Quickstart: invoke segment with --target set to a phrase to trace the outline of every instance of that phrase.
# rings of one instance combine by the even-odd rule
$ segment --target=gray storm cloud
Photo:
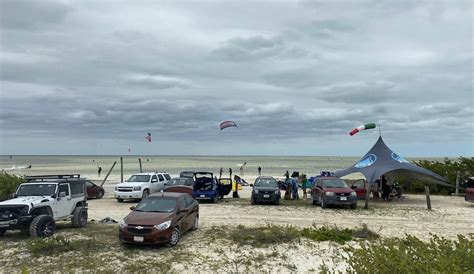
[[[0,89],[0,154],[42,154],[55,153],[86,154],[117,154],[126,145],[141,142],[145,133],[150,131],[160,137],[154,151],[136,150],[140,153],[157,153],[162,150],[169,154],[251,154],[357,155],[364,152],[378,132],[367,133],[365,137],[350,138],[347,133],[353,127],[366,122],[375,122],[382,125],[384,135],[403,148],[403,155],[443,156],[448,155],[474,155],[474,145],[472,7],[471,1],[441,2],[283,2],[246,2],[242,4],[219,2],[136,1],[132,2],[12,1],[0,1],[1,22]],[[219,121],[233,119],[239,124],[239,129],[221,133],[218,129]]]

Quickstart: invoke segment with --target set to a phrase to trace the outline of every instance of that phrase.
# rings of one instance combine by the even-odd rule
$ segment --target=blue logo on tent
[[[408,161],[402,157],[393,152],[392,151],[391,157],[396,161],[400,163],[409,163],[409,161]]]
[[[377,159],[377,156],[373,154],[368,154],[355,165],[356,168],[361,168],[368,167],[375,163]]]

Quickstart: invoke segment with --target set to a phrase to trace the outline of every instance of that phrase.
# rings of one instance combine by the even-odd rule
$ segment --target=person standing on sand
[[[284,175],[286,178],[287,179],[289,179],[289,171],[287,170]]]
[[[229,168],[229,178],[232,178],[232,168]]]
[[[220,180],[222,177],[223,171],[223,167],[221,167],[220,170],[219,175],[220,173],[219,178]]]
[[[307,198],[307,189],[310,188],[311,188],[310,182],[307,179],[306,174],[303,174],[302,177],[302,183],[303,195],[303,199],[306,200]]]
[[[261,170],[262,170],[260,166],[258,168],[258,175],[261,176]]]
[[[98,177],[100,177],[102,169],[99,165],[98,168]]]
[[[381,177],[382,189],[382,199],[385,201],[387,201],[389,197],[390,193],[390,186],[389,186],[387,181],[384,175]]]

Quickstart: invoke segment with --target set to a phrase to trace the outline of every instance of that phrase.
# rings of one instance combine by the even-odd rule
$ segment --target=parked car
[[[465,201],[472,202],[474,203],[474,177],[469,177],[466,181],[465,186],[466,190],[465,191]]]
[[[181,177],[177,177],[179,178],[172,178],[166,185],[164,191],[167,192],[174,192],[187,193],[192,196],[194,182],[193,178]]]
[[[364,179],[359,179],[352,182],[350,187],[356,192],[358,200],[359,199],[365,199],[367,191],[366,192],[367,181]]]
[[[189,178],[194,178],[194,173],[196,172],[192,171],[184,171],[180,172],[180,177]]]
[[[88,200],[89,198],[93,198],[100,199],[104,196],[105,192],[105,191],[103,187],[96,184],[89,180],[85,180]]]
[[[172,192],[163,192],[161,193],[156,193],[144,198],[136,207],[131,207],[131,211],[119,224],[119,238],[121,242],[126,243],[153,244],[168,244],[173,247],[178,243],[182,234],[189,230],[197,230],[199,222],[199,203],[188,194]]]
[[[149,173],[138,173],[133,175],[123,183],[120,183],[115,187],[114,194],[118,202],[122,202],[126,199],[141,199],[146,197],[153,193],[164,190],[165,185],[170,177],[168,173],[147,172]]]
[[[61,220],[71,220],[72,227],[86,227],[88,216],[86,199],[87,201],[85,182],[77,173],[73,175],[55,175],[33,176],[26,177],[27,182],[19,185],[12,199],[0,202],[0,236],[3,236],[7,230],[16,230],[27,231],[33,237],[48,237],[54,234],[56,227],[56,221]]]
[[[232,185],[222,185],[212,173],[208,172],[196,172],[194,175],[195,184],[194,182],[193,192],[192,196],[196,199],[201,200],[209,200],[214,203],[218,202],[218,200],[223,198],[224,196],[229,194],[232,188]]]
[[[251,186],[253,187],[251,197],[251,204],[253,205],[261,203],[268,203],[279,204],[280,202],[281,194],[278,183],[273,177],[265,176],[260,176],[256,178],[255,183]]]
[[[322,208],[326,208],[329,205],[349,205],[354,210],[357,206],[357,195],[355,191],[348,187],[347,183],[342,179],[335,177],[322,177],[316,179],[315,183],[312,189],[312,201],[313,205],[320,204]]]

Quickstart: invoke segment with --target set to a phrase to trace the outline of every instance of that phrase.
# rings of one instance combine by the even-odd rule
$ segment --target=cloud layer
[[[348,137],[349,130],[365,121],[381,124],[384,137],[402,154],[409,156],[474,155],[474,121],[472,3],[468,1],[449,2],[390,2],[368,1],[356,3],[328,2],[249,2],[238,4],[229,2],[123,1],[36,1],[7,1],[0,2],[0,47],[0,154],[121,154],[132,146],[136,153],[158,154],[357,155],[366,151],[376,139],[377,131]],[[219,121],[233,119],[240,125],[238,130],[218,131]],[[148,130],[156,137],[151,147],[143,143]]]

